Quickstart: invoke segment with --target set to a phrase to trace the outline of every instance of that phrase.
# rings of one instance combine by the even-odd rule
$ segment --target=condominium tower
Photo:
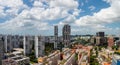
[[[65,47],[69,46],[70,42],[70,38],[71,30],[70,25],[66,24],[65,24],[63,28],[63,32],[62,30],[63,34],[62,32],[63,36],[63,40],[64,46]]]
[[[57,49],[58,41],[58,26],[54,26],[54,32],[55,40],[54,45],[54,49]]]

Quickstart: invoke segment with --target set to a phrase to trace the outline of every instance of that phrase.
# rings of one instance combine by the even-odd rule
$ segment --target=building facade
[[[34,45],[35,40],[34,42],[34,36],[24,36],[23,40],[24,42],[23,41],[24,45],[24,55],[28,55],[32,53],[32,49]]]
[[[98,32],[97,31],[96,36],[100,37],[104,37],[105,35],[105,33],[103,32]]]
[[[63,36],[63,41],[64,47],[65,47],[69,46],[70,42],[70,38],[71,30],[70,25],[66,24],[65,26],[64,24],[63,30],[63,34],[62,32]]]
[[[12,52],[13,48],[12,37],[12,35],[4,35],[4,44],[5,52]]]
[[[54,44],[54,49],[57,49],[58,41],[58,26],[54,26],[54,35],[55,39]]]
[[[16,35],[12,36],[12,38],[13,48],[19,48],[20,44],[19,46],[19,35]]]
[[[4,57],[4,40],[2,35],[0,35],[0,65],[2,65],[2,61]]]
[[[114,45],[114,38],[113,37],[109,37],[107,38],[108,46],[109,47],[115,46]]]
[[[44,56],[44,52],[45,46],[44,37],[40,36],[35,36],[35,54],[36,58],[41,57],[39,56]]]
[[[104,35],[106,34],[103,32],[97,32],[96,35],[96,45],[107,45],[107,39]]]

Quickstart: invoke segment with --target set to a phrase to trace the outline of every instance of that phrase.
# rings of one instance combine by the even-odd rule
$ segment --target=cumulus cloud
[[[93,23],[104,23],[102,22],[106,23],[109,23],[117,21],[120,21],[120,10],[119,5],[120,7],[120,1],[118,0],[113,1],[111,0],[112,2],[110,7],[102,9],[98,12],[93,14],[92,16],[88,15],[80,18],[79,21],[77,19],[76,23],[82,23],[86,24],[84,23],[90,23],[88,22]],[[84,22],[82,22],[82,21],[83,21]]]
[[[5,15],[2,16],[1,14],[0,16],[3,17],[6,15],[7,16],[17,16],[21,9],[27,8],[27,6],[23,4],[22,0],[7,0],[9,1],[5,0],[0,0],[0,8],[3,8],[1,9],[0,10],[3,10],[1,11],[0,12]]]
[[[120,20],[120,7],[119,9],[120,5],[120,0],[103,0],[106,1],[108,3],[110,3],[110,7],[102,9],[98,12],[93,14],[94,15],[87,15],[82,17],[75,21],[75,24],[79,26],[88,26],[92,28],[92,29],[97,31],[98,29],[98,31],[102,30],[105,31],[106,29],[106,32],[108,28],[106,28],[104,24],[116,22],[119,22]]]
[[[9,14],[12,14],[10,15],[15,17],[5,22],[0,24],[1,27],[0,30],[3,30],[5,32],[10,31],[7,33],[22,33],[20,34],[24,33],[28,33],[28,34],[32,32],[34,32],[33,34],[37,33],[38,34],[43,34],[43,31],[48,31],[52,29],[52,26],[49,25],[49,21],[51,20],[62,19],[60,18],[65,18],[65,20],[69,23],[68,21],[73,20],[75,20],[75,16],[79,16],[78,15],[80,11],[76,8],[78,7],[78,2],[74,0],[64,0],[66,1],[60,0],[34,0],[33,7],[29,7],[24,4],[22,0],[12,0],[8,1],[4,0],[0,0],[0,12],[2,12],[2,14],[0,14],[1,17],[2,15],[2,17]],[[69,11],[72,11],[70,14]],[[6,10],[3,9],[7,8],[6,9]],[[20,13],[18,12],[21,11]],[[1,31],[0,33],[2,33]]]
[[[47,35],[52,34],[53,30],[54,30],[53,27],[54,24],[58,24],[61,29],[63,25],[66,24],[66,23],[71,25],[72,30],[72,34],[77,34],[81,33],[85,34],[93,33],[97,31],[110,31],[114,29],[112,28],[106,27],[105,24],[115,22],[119,22],[120,20],[120,1],[118,0],[103,0],[111,5],[110,6],[110,7],[102,9],[98,12],[92,14],[94,15],[88,15],[78,18],[76,17],[79,16],[82,10],[80,9],[78,9],[79,3],[75,0],[32,0],[30,1],[34,1],[32,7],[30,7],[23,3],[23,0],[9,0],[11,1],[4,0],[0,0],[0,19],[1,17],[3,18],[7,16],[11,17],[11,19],[6,21],[2,23],[0,23],[0,33],[10,33],[27,34],[40,34]],[[94,6],[90,6],[89,8],[90,10],[94,10],[95,8]],[[116,31],[120,30],[119,28],[116,28],[115,31]],[[86,0],[86,3],[88,3],[88,0]],[[58,23],[55,23],[56,22]]]

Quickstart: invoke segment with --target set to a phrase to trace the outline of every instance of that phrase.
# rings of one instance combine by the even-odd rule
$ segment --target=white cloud
[[[91,11],[95,9],[95,6],[92,5],[88,7]]]
[[[2,6],[0,6],[0,18],[5,16],[7,14],[5,14],[3,9],[5,8]]]
[[[63,7],[71,9],[79,7],[78,6],[78,2],[73,0],[63,0],[65,1],[61,0],[52,0],[50,3],[50,7],[61,7],[65,8]]]
[[[18,14],[21,9],[27,8],[27,6],[23,4],[22,0],[0,0],[0,8],[2,7],[2,9],[0,9],[1,11],[2,10],[1,12],[0,10],[0,13],[4,14],[5,15],[0,15],[1,17],[8,16],[14,16],[14,17],[18,15]],[[6,9],[6,10],[5,11],[5,9]]]
[[[95,13],[91,16],[90,15],[84,16],[77,20],[76,19],[76,24],[80,25],[84,24],[82,25],[89,24],[96,24],[109,23],[113,22],[120,21],[120,11],[119,7],[120,5],[120,1],[119,0],[115,0],[117,1],[113,1],[111,4],[111,7],[105,8],[100,10],[99,12]]]
[[[98,12],[93,14],[94,15],[88,15],[81,17],[78,19],[75,17],[80,15],[81,9],[78,9],[78,5],[79,5],[77,1],[75,0],[41,0],[34,0],[33,7],[30,8],[25,5],[22,1],[23,0],[9,0],[11,1],[4,0],[0,0],[0,17],[6,16],[8,15],[13,16],[15,17],[3,23],[0,23],[0,30],[3,30],[0,33],[4,32],[9,33],[23,33],[30,34],[28,33],[35,34],[43,34],[50,33],[52,32],[48,32],[53,30],[53,25],[52,27],[51,22],[54,26],[54,24],[55,21],[52,20],[55,20],[63,18],[63,20],[55,24],[57,24],[62,28],[61,26],[66,23],[70,24],[72,29],[72,33],[76,34],[83,33],[92,33],[98,31],[110,31],[114,29],[109,28],[104,25],[106,23],[110,23],[118,21],[120,21],[120,1],[118,0],[112,1],[114,0],[103,0],[106,2],[110,3],[111,6],[107,8],[102,9]],[[8,10],[4,11],[5,6],[10,7]],[[92,10],[93,10],[96,8],[93,6],[88,7]],[[18,13],[21,9],[21,13],[19,15]],[[117,28],[116,31],[120,29],[118,28]],[[85,0],[87,1],[89,0]],[[44,2],[46,3],[43,3]],[[69,13],[70,12],[72,13]]]
[[[15,17],[10,20],[5,22],[1,24],[0,25],[1,26],[0,30],[3,30],[5,33],[5,31],[9,31],[8,33],[12,32],[13,33],[28,33],[28,34],[32,32],[33,30],[34,32],[33,34],[37,33],[38,35],[38,32],[42,32],[40,33],[43,34],[43,31],[48,31],[52,29],[52,27],[48,24],[50,23],[49,20],[54,20],[62,18],[66,18],[65,17],[67,18],[65,19],[67,22],[71,20],[75,20],[75,16],[79,16],[78,15],[80,11],[76,8],[78,7],[78,2],[73,0],[67,0],[63,1],[59,0],[45,0],[47,1],[41,0],[35,0],[33,4],[33,7],[31,8],[26,7],[25,3],[24,5],[22,1],[23,0],[14,0],[8,1],[4,0],[0,0],[0,3],[5,3],[0,5],[1,6],[6,7],[6,6],[11,8],[5,11],[3,9],[3,7],[0,11],[4,12],[8,15],[9,14],[10,14]],[[18,11],[23,8],[25,8],[20,12],[22,13],[18,14]],[[73,12],[73,14],[70,14],[69,11],[72,10]],[[47,4],[42,3],[44,2]]]
[[[104,24],[106,24],[115,22],[119,22],[120,20],[120,7],[119,9],[120,5],[120,0],[106,0],[109,4],[110,2],[110,7],[102,9],[98,12],[97,13],[93,13],[93,15],[88,15],[81,17],[77,20],[76,19],[75,24],[81,27],[82,26],[87,28],[88,27],[92,28],[88,31],[94,30],[95,32],[98,31],[105,31],[105,32],[109,31],[109,34],[113,29],[114,31],[113,27],[111,30],[111,28],[107,28]],[[117,30],[116,33],[118,32]]]

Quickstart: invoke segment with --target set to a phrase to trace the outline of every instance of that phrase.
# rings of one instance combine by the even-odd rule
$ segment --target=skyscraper
[[[54,49],[57,49],[58,41],[58,26],[54,26],[54,32],[55,40],[54,45]]]
[[[63,34],[62,32],[63,36],[63,42],[65,47],[69,46],[70,42],[70,38],[71,30],[70,25],[66,24],[65,24],[63,28]]]

